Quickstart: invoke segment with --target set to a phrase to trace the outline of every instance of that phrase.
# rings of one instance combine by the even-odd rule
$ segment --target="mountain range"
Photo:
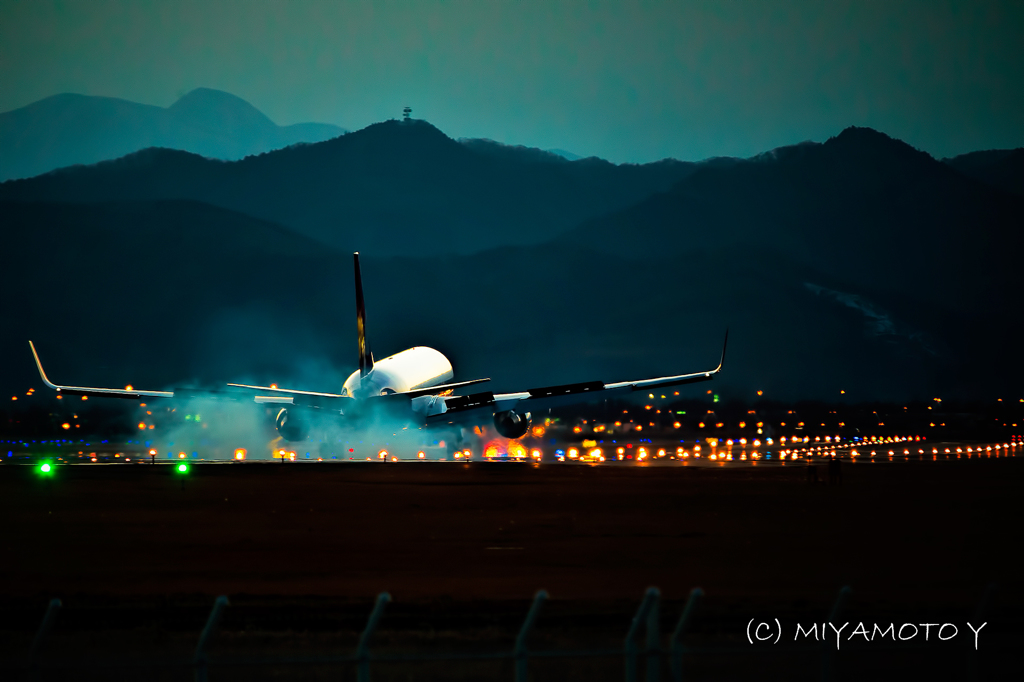
[[[66,168],[31,179],[0,184],[0,199],[91,202],[102,201],[187,199],[203,202],[279,223],[332,247],[388,255],[432,255],[466,253],[507,244],[538,243],[582,221],[627,206],[668,188],[694,171],[698,165],[670,160],[644,165],[617,165],[595,158],[570,162],[552,153],[480,140],[459,143],[423,120],[385,121],[319,144],[296,146],[234,162],[217,161],[183,151],[149,149],[86,168]]]
[[[1018,347],[1023,299],[1014,264],[1023,245],[1024,199],[1013,191],[1015,152],[939,161],[875,130],[851,127],[825,142],[788,146],[751,158],[617,166],[598,159],[567,160],[554,153],[482,140],[453,140],[424,121],[390,121],[320,143],[284,149],[235,162],[212,161],[187,152],[153,149],[89,167],[75,167],[0,185],[0,215],[4,216],[5,274],[22,295],[5,297],[0,352],[11,359],[25,355],[25,338],[37,339],[54,376],[70,383],[142,384],[157,388],[191,380],[279,381],[336,391],[354,356],[350,251],[363,250],[371,342],[378,357],[413,344],[434,345],[455,360],[458,377],[493,376],[496,390],[592,379],[616,380],[714,366],[723,329],[732,328],[728,367],[717,389],[746,397],[756,388],[783,399],[845,396],[854,400],[1020,391],[1024,368]],[[37,383],[27,359],[8,378],[13,386]]]
[[[0,115],[0,181],[34,176],[62,167],[110,160],[149,147],[185,150],[211,158],[233,160],[300,143],[314,143],[342,135],[347,131],[334,125],[311,122],[280,127],[246,101],[223,91],[200,87],[191,91],[166,108],[114,98],[71,94],[58,94]]]

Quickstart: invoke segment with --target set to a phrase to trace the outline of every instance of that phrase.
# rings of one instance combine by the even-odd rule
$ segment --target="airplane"
[[[275,419],[277,431],[287,441],[305,441],[314,423],[339,423],[356,429],[378,415],[386,415],[431,428],[453,430],[460,445],[463,425],[492,420],[496,431],[507,439],[521,438],[530,430],[534,414],[546,409],[574,403],[608,398],[613,395],[711,380],[722,371],[728,339],[727,329],[719,365],[711,370],[647,379],[607,383],[596,381],[532,388],[521,392],[499,393],[488,391],[455,395],[456,390],[489,381],[485,378],[449,383],[454,376],[452,364],[440,351],[424,346],[413,347],[379,360],[374,359],[367,340],[365,309],[358,251],[354,263],[358,345],[358,367],[345,381],[340,393],[331,393],[244,384],[228,383],[229,391],[176,388],[170,391],[139,390],[130,386],[123,389],[57,385],[48,379],[33,342],[29,343],[41,379],[50,388],[63,395],[116,398],[140,400],[205,398],[282,405]]]

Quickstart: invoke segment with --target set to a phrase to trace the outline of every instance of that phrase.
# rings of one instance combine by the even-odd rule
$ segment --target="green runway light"
[[[177,471],[180,473],[187,473],[188,469],[188,465],[184,463],[182,463],[177,466]]]
[[[51,467],[49,463],[45,463],[40,466],[40,470],[42,474],[47,474],[51,472]]]

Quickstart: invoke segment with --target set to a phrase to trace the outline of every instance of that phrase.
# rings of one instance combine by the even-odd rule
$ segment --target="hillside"
[[[162,147],[183,150],[215,159],[238,159],[299,143],[318,142],[344,134],[345,130],[333,125],[314,123],[278,126],[253,106],[232,94],[200,87],[188,93],[167,108],[136,103],[116,98],[66,94],[55,95],[12,111],[0,113],[0,180],[31,177],[59,168],[79,164],[91,164],[120,157],[148,147]]]
[[[583,224],[559,238],[566,243],[585,243],[598,250],[640,258],[658,257],[698,250],[767,249],[835,275],[842,283],[872,292],[900,295],[959,312],[984,309],[994,314],[1022,302],[1015,262],[1024,244],[1024,201],[968,177],[897,140],[869,129],[851,128],[821,144],[809,143],[781,148],[748,160],[719,165],[705,165],[667,192],[622,211]],[[715,264],[723,273],[731,271],[730,258]]]
[[[405,258],[363,257],[370,341],[378,358],[413,345],[431,345],[452,357],[458,378],[493,377],[493,389],[515,389],[585,380],[639,378],[714,367],[725,328],[732,328],[727,370],[713,388],[724,396],[750,397],[756,389],[778,399],[835,398],[841,388],[853,400],[981,393],[1020,382],[1021,360],[992,334],[967,333],[987,318],[948,312],[897,296],[878,297],[842,283],[835,273],[802,265],[781,252],[747,247],[636,259],[555,243],[537,246],[505,247],[469,256]],[[334,391],[355,364],[355,328],[350,254],[331,251],[281,227],[188,201],[77,206],[34,204],[0,205],[10,225],[5,273],[23,294],[3,300],[0,351],[8,360],[2,388],[17,392],[39,384],[25,341],[36,340],[53,379],[71,384],[140,385],[155,388],[186,384],[218,385],[231,380],[278,383]],[[999,358],[1000,372],[978,372],[978,361]]]
[[[75,168],[0,186],[5,224],[5,272],[20,293],[2,303],[4,357],[26,357],[5,380],[18,387],[35,379],[23,345],[30,336],[40,341],[61,381],[145,385],[159,387],[190,381],[276,381],[334,391],[353,365],[351,250],[363,251],[371,341],[378,357],[418,343],[437,347],[454,360],[458,377],[492,376],[495,390],[595,379],[618,380],[714,366],[725,327],[733,329],[727,372],[715,386],[726,394],[802,398],[903,399],[941,394],[983,397],[1018,390],[1024,377],[1024,359],[1018,351],[1024,293],[1016,275],[1024,222],[1024,202],[892,138],[868,129],[849,129],[827,141],[781,148],[752,158],[618,167],[594,158],[571,162],[546,152],[482,141],[455,142],[425,122],[387,122],[325,143],[288,149],[236,162],[211,161],[185,152],[153,149],[89,168]],[[293,227],[314,224],[326,207],[386,229],[341,230],[332,235]],[[569,228],[572,216],[609,205],[613,194],[647,197]],[[648,195],[655,182],[668,183],[664,192]]]
[[[1024,197],[1024,147],[1010,150],[989,150],[974,152],[943,160],[943,162],[968,176],[1017,196]]]
[[[292,147],[235,162],[214,161],[180,151],[149,149],[94,166],[67,168],[40,177],[0,184],[0,200],[93,202],[116,201],[195,200],[278,223],[340,250],[399,256],[468,253],[501,245],[539,243],[581,222],[630,205],[668,188],[694,171],[695,165],[669,160],[647,165],[617,165],[594,158],[570,162],[547,152],[489,144],[459,144],[428,123],[414,120],[408,122],[388,121],[318,144]]]

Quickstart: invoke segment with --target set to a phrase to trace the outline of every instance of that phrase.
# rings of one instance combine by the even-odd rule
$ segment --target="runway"
[[[651,583],[680,594],[699,584],[721,593],[778,591],[793,595],[829,593],[843,579],[908,597],[939,592],[949,599],[1009,567],[1007,551],[1023,536],[1013,504],[1024,470],[1020,457],[987,457],[844,466],[842,485],[808,483],[805,465],[697,468],[681,466],[582,466],[478,463],[224,464],[193,462],[186,475],[169,465],[107,466],[57,466],[46,476],[33,467],[0,466],[8,555],[2,589],[8,594],[61,593],[151,594],[188,593],[312,594],[366,596],[385,589],[408,597],[518,598],[543,587],[565,598],[633,596]]]
[[[1014,585],[1023,535],[1016,499],[1024,478],[1023,458],[990,455],[844,465],[841,482],[808,481],[806,463],[693,466],[677,462],[642,465],[417,462],[221,463],[190,461],[186,475],[177,473],[179,463],[58,465],[45,477],[36,466],[0,466],[0,495],[6,559],[0,567],[0,660],[16,660],[29,641],[48,599],[58,596],[66,606],[52,650],[72,659],[98,655],[188,656],[214,596],[228,594],[232,604],[217,642],[222,655],[350,650],[376,594],[387,590],[394,598],[380,640],[397,651],[500,647],[513,640],[529,599],[541,587],[551,594],[536,641],[563,648],[616,646],[645,588],[659,586],[666,620],[677,618],[689,590],[700,585],[708,596],[693,637],[710,643],[741,642],[743,623],[755,614],[820,621],[841,585],[855,588],[850,617],[925,621],[970,617],[989,584]],[[791,678],[805,668],[814,680],[813,659],[707,659],[704,678],[716,677],[727,663],[736,674],[755,675],[771,664]],[[1017,590],[1001,590],[989,616],[994,642],[1016,642],[1023,599]],[[860,658],[942,672],[958,649],[932,657]],[[618,678],[597,659],[567,667],[550,679]],[[500,671],[469,669],[464,679],[501,676]]]

